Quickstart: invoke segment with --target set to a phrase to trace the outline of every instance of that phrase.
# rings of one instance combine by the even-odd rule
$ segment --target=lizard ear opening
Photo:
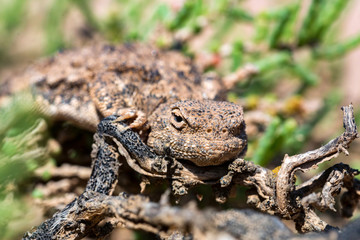
[[[180,109],[176,108],[174,108],[173,110],[172,108],[170,122],[176,129],[180,130],[186,126],[186,123],[183,116],[182,115]]]

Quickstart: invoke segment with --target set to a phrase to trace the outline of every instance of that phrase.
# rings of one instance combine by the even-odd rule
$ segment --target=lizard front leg
[[[112,71],[104,71],[106,72],[99,73],[95,79],[95,81],[89,84],[89,94],[97,109],[105,118],[111,115],[119,115],[119,121],[131,120],[130,128],[145,129],[146,127],[147,116],[139,107],[138,109],[139,103],[137,101],[141,102],[142,96],[141,90],[139,88],[136,84],[132,84],[130,79],[126,76],[130,73],[124,72],[119,73]],[[138,79],[137,74],[133,72],[132,76]]]

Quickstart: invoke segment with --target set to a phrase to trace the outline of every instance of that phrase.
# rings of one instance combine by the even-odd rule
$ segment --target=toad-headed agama
[[[244,154],[247,144],[242,108],[235,104],[223,101],[227,90],[220,78],[213,74],[201,74],[200,70],[192,63],[190,59],[175,51],[162,51],[148,45],[138,44],[126,44],[121,46],[99,45],[61,52],[50,58],[31,66],[21,75],[5,81],[0,88],[0,96],[12,93],[22,82],[32,86],[36,103],[44,113],[52,118],[66,120],[84,128],[94,131],[102,118],[115,114],[126,120],[131,120],[130,127],[139,132],[142,137],[156,153],[162,155],[166,154],[174,158],[188,160],[199,166],[218,165]]]

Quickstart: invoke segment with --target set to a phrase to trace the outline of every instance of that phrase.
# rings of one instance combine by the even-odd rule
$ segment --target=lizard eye
[[[179,109],[173,109],[171,113],[172,115],[171,119],[170,120],[171,124],[177,129],[179,130],[183,128],[184,126],[185,128],[186,123]]]
[[[183,121],[182,117],[180,116],[174,115],[174,120],[179,123]]]

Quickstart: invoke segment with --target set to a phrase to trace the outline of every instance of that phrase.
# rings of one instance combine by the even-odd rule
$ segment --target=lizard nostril
[[[227,133],[229,131],[225,128],[223,128],[222,131],[222,133]]]
[[[212,129],[210,128],[206,130],[207,133],[211,133],[212,131]]]

